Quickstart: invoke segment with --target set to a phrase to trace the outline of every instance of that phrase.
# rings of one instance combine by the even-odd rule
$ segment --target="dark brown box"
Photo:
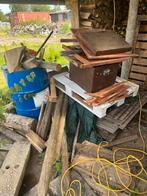
[[[70,79],[75,82],[85,90],[85,91],[90,92],[96,92],[111,85],[115,82],[119,66],[115,62],[115,64],[104,65],[90,68],[82,69],[78,67],[77,67],[71,63],[70,64],[70,69],[69,71],[70,75]]]

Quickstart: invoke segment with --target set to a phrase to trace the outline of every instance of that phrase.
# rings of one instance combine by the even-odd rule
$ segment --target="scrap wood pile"
[[[84,69],[85,68],[94,67],[109,64],[121,62],[124,60],[126,60],[130,57],[134,56],[136,54],[131,54],[131,46],[120,37],[117,33],[110,31],[104,31],[84,29],[72,29],[73,33],[76,38],[76,39],[71,40],[61,39],[61,42],[71,41],[80,43],[78,44],[80,45],[71,46],[67,46],[63,45],[64,50],[66,51],[62,53],[69,58],[71,58],[71,61],[74,65]]]
[[[117,34],[111,31],[103,31],[84,29],[73,29],[72,32],[76,38],[72,39],[61,39],[61,42],[74,42],[78,44],[74,45],[63,45],[63,50],[62,55],[66,56],[70,61],[70,66],[69,73],[70,79],[76,83],[85,90],[87,95],[92,97],[88,100],[84,101],[89,105],[97,106],[106,103],[111,102],[125,98],[131,95],[127,92],[129,92],[129,83],[123,81],[118,83],[115,83],[119,65],[122,61],[127,60],[134,56],[137,57],[138,55],[131,53],[131,46],[126,42]]]
[[[74,140],[71,158],[68,149],[66,138],[64,131],[67,108],[67,97],[61,93],[58,97],[56,95],[56,104],[54,99],[47,102],[46,106],[43,105],[41,110],[37,125],[35,120],[25,117],[13,114],[6,114],[6,125],[12,128],[20,134],[25,136],[36,149],[41,153],[46,149],[40,177],[38,184],[29,191],[41,195],[47,195],[48,191],[54,195],[58,195],[62,194],[65,195],[71,191],[71,189],[78,195],[79,191],[82,191],[83,195],[102,195],[107,195],[110,188],[110,195],[115,195],[115,191],[120,195],[127,196],[134,192],[137,175],[134,176],[133,169],[135,165],[137,169],[141,167],[138,160],[132,160],[132,164],[130,160],[129,167],[127,166],[127,153],[121,151],[115,152],[112,148],[117,145],[128,141],[137,140],[139,136],[132,137],[123,141],[119,141],[117,140],[104,147],[88,142],[80,144],[77,143],[77,139],[79,131],[79,124],[77,127],[77,132]],[[55,162],[61,160],[62,167],[61,171],[53,177],[54,166]],[[142,171],[139,181],[146,186],[145,179]],[[2,191],[7,191],[7,182]],[[126,160],[123,164],[120,160]],[[26,126],[22,126],[26,121]],[[140,155],[136,157],[140,160]],[[20,183],[17,192],[21,185]],[[27,157],[28,155],[28,149],[27,151]],[[69,169],[70,165],[72,169]],[[81,190],[79,189],[81,184]]]
[[[59,65],[55,63],[51,63],[45,62],[45,60],[43,58],[45,52],[45,48],[43,48],[50,37],[52,35],[53,31],[50,32],[50,33],[38,50],[39,51],[35,51],[26,47],[22,42],[21,44],[22,46],[17,48],[11,49],[6,51],[5,54],[4,54],[7,66],[8,72],[11,73],[28,69],[39,67],[45,68],[46,69],[57,70],[57,71],[61,69],[61,65]]]
[[[86,93],[93,98],[86,100],[84,101],[89,105],[99,105],[109,102],[113,102],[111,101],[122,99],[127,97],[128,95],[128,90],[127,92],[128,86],[128,85],[126,81],[124,82],[116,83],[110,87],[108,87],[95,93]]]

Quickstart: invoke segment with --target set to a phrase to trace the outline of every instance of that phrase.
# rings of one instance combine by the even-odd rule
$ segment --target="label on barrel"
[[[37,109],[37,107],[41,107],[42,103],[45,102],[46,103],[48,99],[49,95],[49,88],[46,88],[46,89],[38,93],[35,93],[37,94],[33,97],[35,106]]]

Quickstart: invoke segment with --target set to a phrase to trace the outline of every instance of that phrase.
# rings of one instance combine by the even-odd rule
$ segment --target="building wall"
[[[11,28],[12,27],[13,27],[22,23],[29,22],[29,21],[33,21],[42,20],[49,23],[51,22],[51,18],[48,12],[14,12],[16,13],[11,13],[9,17],[10,17]]]

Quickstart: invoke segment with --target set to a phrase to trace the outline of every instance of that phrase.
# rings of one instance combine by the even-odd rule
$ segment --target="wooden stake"
[[[59,127],[58,139],[57,143],[56,152],[56,159],[59,160],[60,158],[61,152],[62,140],[64,133],[65,122],[66,118],[67,106],[67,97],[65,97],[63,105],[63,107],[60,120]]]
[[[76,146],[78,138],[80,127],[80,122],[79,120],[78,124],[75,137],[74,139],[72,152],[71,159],[71,163],[73,159],[74,158]]]
[[[51,175],[52,167],[54,163],[56,157],[56,153],[57,139],[59,131],[59,126],[61,111],[63,100],[63,94],[61,94],[58,99],[57,102],[54,115],[52,124],[50,133],[49,138],[47,142],[47,149],[46,151],[44,160],[41,173],[40,178],[38,185],[38,195],[45,196],[47,195],[48,191],[49,184],[51,179]]]

